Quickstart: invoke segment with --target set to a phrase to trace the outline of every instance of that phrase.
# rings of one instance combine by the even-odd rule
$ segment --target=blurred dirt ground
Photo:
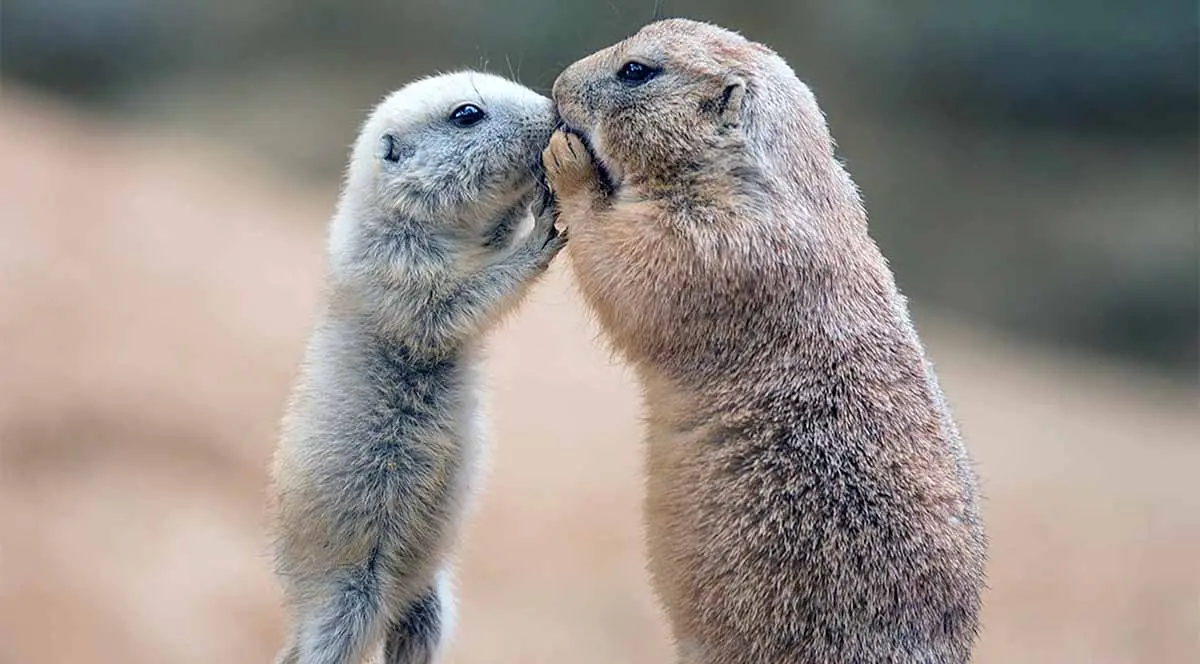
[[[332,192],[304,190],[195,142],[145,136],[76,116],[7,88],[0,102],[0,596],[0,663],[269,662],[283,627],[262,528],[267,465],[276,426],[319,290],[324,220],[333,208]],[[1200,661],[1200,448],[1196,395],[1120,369],[1024,347],[919,311],[919,323],[984,479],[992,561],[978,662],[1112,663]],[[667,663],[670,646],[643,572],[639,509],[641,489],[637,394],[626,373],[609,360],[559,265],[490,345],[493,463],[460,559],[461,611],[451,662]]]

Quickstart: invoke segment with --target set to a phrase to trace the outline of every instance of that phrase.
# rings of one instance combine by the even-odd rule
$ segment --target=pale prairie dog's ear
[[[745,79],[737,76],[729,76],[725,82],[725,86],[717,103],[717,111],[721,124],[725,126],[735,127],[740,125],[742,119],[741,108],[746,89]]]

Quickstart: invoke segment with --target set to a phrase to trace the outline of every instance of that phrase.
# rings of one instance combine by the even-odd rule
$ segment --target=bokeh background
[[[321,282],[323,233],[350,143],[367,109],[383,94],[424,73],[470,67],[510,76],[544,92],[563,66],[636,30],[656,13],[712,20],[776,48],[815,90],[871,212],[873,233],[891,260],[978,463],[993,547],[979,662],[1114,663],[1200,661],[1200,425],[1197,415],[1198,222],[1197,10],[1194,2],[812,0],[662,2],[258,0],[4,0],[0,8],[0,663],[269,662],[284,627],[263,533],[266,466]],[[459,561],[463,608],[450,662],[669,663],[670,644],[641,565],[639,403],[630,375],[607,356],[573,293],[568,272],[558,263],[524,309],[492,341],[488,370],[495,437],[490,476]]]

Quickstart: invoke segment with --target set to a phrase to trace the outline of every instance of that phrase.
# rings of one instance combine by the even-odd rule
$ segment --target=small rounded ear
[[[376,152],[379,159],[390,164],[396,164],[401,162],[412,156],[415,152],[415,147],[410,143],[404,141],[396,135],[391,133],[388,133],[381,136]]]
[[[727,126],[738,126],[741,122],[741,107],[746,88],[744,80],[739,77],[729,77],[720,97],[717,101],[717,113],[721,123]]]

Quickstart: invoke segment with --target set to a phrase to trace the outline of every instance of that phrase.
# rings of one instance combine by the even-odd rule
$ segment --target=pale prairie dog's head
[[[552,93],[563,122],[586,141],[614,186],[626,181],[678,181],[681,173],[691,172],[723,157],[747,156],[764,178],[785,180],[806,162],[832,160],[832,143],[814,96],[780,57],[768,48],[718,26],[684,19],[669,19],[647,25],[631,37],[572,64],[556,80]]]
[[[386,97],[368,117],[354,146],[343,193],[341,217],[349,217],[359,224],[386,224],[397,217],[423,224],[456,225],[456,231],[469,231],[531,198],[537,185],[541,153],[555,124],[552,101],[519,84],[491,74],[464,71],[418,79]]]

